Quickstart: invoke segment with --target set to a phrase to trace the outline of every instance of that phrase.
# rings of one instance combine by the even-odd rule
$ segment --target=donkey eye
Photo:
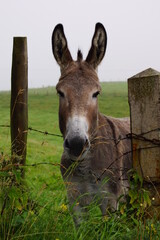
[[[101,93],[99,91],[95,92],[92,96],[93,98],[97,98],[97,96]]]
[[[63,92],[59,90],[58,92],[57,90],[58,95],[63,98],[65,97],[64,93]]]

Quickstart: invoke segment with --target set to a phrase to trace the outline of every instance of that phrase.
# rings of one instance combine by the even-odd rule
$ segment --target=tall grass
[[[75,230],[72,217],[68,208],[68,204],[65,187],[60,172],[59,167],[60,159],[63,148],[63,138],[51,136],[32,131],[28,131],[27,160],[25,170],[25,182],[22,186],[18,175],[13,168],[8,168],[5,173],[0,172],[1,185],[0,198],[0,211],[1,215],[0,222],[0,239],[6,240],[15,239],[31,239],[35,240],[48,239],[63,239],[67,240],[78,239],[134,239],[160,239],[160,223],[153,219],[144,221],[130,208],[123,207],[117,212],[104,217],[101,216],[99,208],[94,204],[88,209],[90,216],[80,227],[77,231]],[[58,124],[58,98],[54,87],[39,89],[33,89],[29,90],[29,126],[36,129],[53,133],[60,134]],[[102,83],[102,92],[99,98],[99,107],[101,112],[108,115],[116,117],[124,117],[129,116],[129,110],[127,96],[127,83]],[[4,161],[10,160],[10,128],[0,127],[0,168],[4,168]],[[9,107],[10,103],[10,92],[0,92],[0,106],[1,112],[0,125],[9,125],[10,121],[9,117],[10,113]],[[11,174],[16,180],[17,186],[10,184]]]

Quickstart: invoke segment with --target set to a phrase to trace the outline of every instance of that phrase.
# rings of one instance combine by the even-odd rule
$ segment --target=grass
[[[31,239],[35,240],[48,239],[63,239],[68,240],[77,239],[111,239],[159,239],[160,235],[159,231],[160,227],[160,223],[153,220],[146,220],[144,224],[139,217],[135,218],[129,211],[119,215],[113,214],[105,218],[101,218],[99,209],[94,204],[90,209],[91,217],[87,222],[83,223],[78,232],[76,232],[70,212],[67,206],[67,200],[65,188],[59,169],[60,158],[63,148],[63,138],[41,134],[30,130],[28,134],[27,159],[25,170],[26,181],[25,186],[25,190],[20,187],[18,189],[14,187],[8,190],[10,192],[8,200],[8,207],[6,212],[3,212],[4,218],[1,222],[1,232],[0,239]],[[58,98],[54,87],[29,90],[29,126],[36,129],[53,133],[60,134],[58,126]],[[127,84],[122,82],[120,83],[102,83],[102,93],[99,97],[99,105],[100,111],[107,115],[118,117],[124,117],[129,116],[129,111],[127,93]],[[0,92],[1,112],[0,125],[10,125],[9,115],[10,97],[10,92]],[[7,160],[10,156],[10,132],[9,128],[0,127],[0,151]],[[0,202],[0,212],[4,203]],[[32,164],[40,164],[36,166],[32,166]],[[1,191],[0,199],[3,199]],[[15,207],[13,212],[13,206]]]

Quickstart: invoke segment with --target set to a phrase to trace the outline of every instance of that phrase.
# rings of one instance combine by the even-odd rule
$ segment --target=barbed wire
[[[42,134],[47,135],[58,137],[61,137],[62,139],[63,136],[59,134],[51,133],[47,131],[44,131],[40,130],[30,127],[28,127],[28,130],[31,131],[37,132]],[[0,127],[3,128],[10,128],[10,125],[5,125],[1,124]]]
[[[36,167],[40,165],[49,165],[61,167],[65,169],[66,169],[61,163],[57,163],[45,162],[38,162],[40,163],[27,164],[23,165],[23,164],[14,163],[4,166],[1,170],[0,168],[0,172],[8,171],[9,170],[13,168],[14,167],[23,167],[21,168],[28,167]]]
[[[132,138],[143,141],[152,143],[156,145],[160,145],[160,140],[158,139],[152,138],[154,139],[147,138],[143,136],[152,132],[159,131],[160,131],[160,128],[157,128],[146,132],[140,133],[142,134],[129,133],[123,136],[119,135],[119,137],[117,138],[111,138],[101,137],[101,139],[103,139],[107,141],[115,141],[117,145],[120,141],[122,141],[128,139],[132,139]],[[63,136],[59,134],[51,133],[47,131],[44,131],[30,127],[28,127],[28,130],[31,131],[37,132],[44,135],[48,135],[58,137],[63,138]],[[10,128],[10,125],[8,125],[0,124],[0,127],[3,128]]]
[[[160,131],[160,128],[158,128],[153,130],[140,134],[130,133],[126,135],[128,138],[132,138],[143,141],[148,142],[149,142],[156,145],[160,145],[160,140],[158,139],[152,138],[152,139],[144,137],[143,135],[150,133],[154,131]]]
[[[152,132],[159,131],[160,131],[160,128],[157,128],[146,132],[144,132],[141,134],[129,133],[123,136],[119,135],[119,137],[117,138],[112,138],[100,137],[102,141],[102,139],[105,141],[115,141],[115,143],[117,146],[120,142],[121,141],[129,139],[134,139],[152,144],[152,145],[141,147],[134,149],[134,150],[132,149],[129,151],[123,153],[119,156],[106,168],[104,170],[97,178],[97,181],[99,181],[103,176],[107,170],[112,169],[112,171],[114,167],[113,166],[115,163],[116,162],[126,155],[131,154],[136,151],[144,150],[146,149],[159,148],[160,146],[160,140],[158,139],[153,138],[151,139],[147,137],[143,136]],[[39,165],[49,165],[65,167],[60,164],[58,164],[47,162],[41,162],[39,163],[27,164],[23,165],[17,164],[17,166],[22,167],[35,167]],[[62,135],[48,132],[49,131],[44,131],[40,130],[30,127],[28,127],[28,131],[33,131],[44,135],[48,135],[56,137],[63,137]],[[0,127],[3,128],[10,128],[10,125],[2,125],[1,123]],[[0,171],[4,171],[5,168],[4,168],[0,170]],[[93,139],[95,140],[99,139],[99,136],[98,138]],[[15,163],[14,165],[10,164],[15,167]],[[125,170],[124,168],[123,170]]]
[[[57,134],[51,133],[47,131],[38,130],[31,127],[28,127],[28,130],[36,132],[41,133],[45,135],[48,135],[57,137],[61,137],[61,138],[64,136]]]

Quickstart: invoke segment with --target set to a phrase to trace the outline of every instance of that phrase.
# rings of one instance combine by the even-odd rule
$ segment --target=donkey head
[[[105,29],[101,23],[97,23],[95,28],[95,32],[92,41],[91,47],[89,51],[88,56],[84,62],[82,54],[79,50],[77,56],[77,61],[73,61],[72,57],[68,48],[67,42],[62,25],[58,24],[55,28],[52,35],[52,48],[54,56],[61,69],[61,76],[57,85],[56,88],[59,95],[59,126],[64,138],[64,150],[67,154],[72,160],[83,159],[87,153],[90,147],[90,140],[93,136],[97,128],[98,124],[98,108],[97,97],[101,90],[96,70],[103,58],[106,50],[107,37]]]

